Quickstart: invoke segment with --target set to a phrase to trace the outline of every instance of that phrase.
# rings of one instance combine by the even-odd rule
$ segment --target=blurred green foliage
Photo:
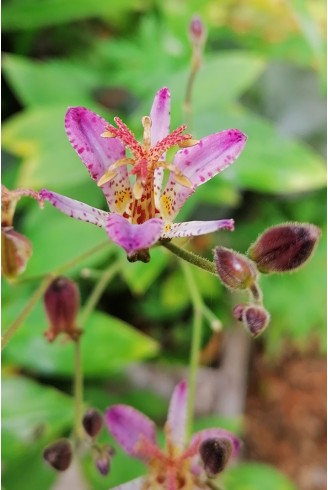
[[[202,187],[188,200],[178,220],[235,217],[236,231],[186,244],[211,258],[211,249],[219,243],[244,252],[265,227],[286,221],[310,221],[323,228],[323,238],[311,262],[298,274],[262,278],[265,304],[272,314],[272,322],[262,339],[269,353],[276,357],[287,339],[303,349],[314,340],[325,350],[325,232],[325,176],[323,150],[325,142],[323,97],[324,75],[324,4],[315,0],[292,0],[286,2],[226,0],[220,3],[214,0],[181,2],[148,0],[67,2],[63,0],[6,0],[2,13],[5,53],[3,59],[4,86],[3,163],[3,183],[11,187],[46,187],[96,206],[104,206],[103,195],[91,180],[67,141],[63,121],[67,106],[84,105],[110,120],[117,114],[141,137],[140,117],[148,113],[155,90],[168,85],[172,94],[172,128],[184,122],[183,102],[191,51],[187,34],[188,23],[195,12],[201,15],[209,31],[206,54],[193,91],[193,133],[197,138],[229,127],[237,127],[249,136],[245,152],[232,167]],[[151,393],[128,389],[116,396],[108,391],[103,379],[125,383],[122,370],[127,363],[155,357],[161,362],[186,363],[190,337],[190,301],[176,260],[160,248],[152,250],[152,261],[148,264],[127,262],[124,254],[109,243],[106,251],[97,254],[81,265],[101,270],[118,259],[120,271],[86,326],[83,341],[84,370],[87,378],[86,401],[101,408],[124,399],[160,422],[164,420],[163,400]],[[29,487],[39,490],[49,489],[56,475],[42,463],[41,452],[45,444],[70,430],[73,406],[66,380],[72,373],[72,345],[47,344],[41,333],[47,329],[41,303],[28,318],[3,354],[3,436],[4,486],[11,490]],[[5,329],[22,309],[36,285],[34,277],[47,273],[106,239],[102,230],[67,218],[48,206],[41,212],[35,204],[23,201],[19,204],[17,226],[33,243],[34,252],[20,285],[3,285],[3,324]],[[244,463],[228,471],[222,482],[228,490],[253,490],[265,488],[292,490],[294,486],[273,469],[263,465]],[[213,278],[200,271],[194,271],[203,299],[228,329],[231,322],[231,305],[238,301]],[[118,452],[109,478],[100,478],[89,459],[83,460],[83,470],[94,489],[104,489],[141,474],[143,466]],[[81,278],[77,267],[70,272],[80,283],[83,300],[93,285],[95,277]],[[238,421],[211,420],[202,427],[217,425],[229,428]]]

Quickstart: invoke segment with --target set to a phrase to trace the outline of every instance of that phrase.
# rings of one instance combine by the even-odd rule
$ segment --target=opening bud
[[[224,469],[227,464],[232,452],[232,443],[229,439],[221,438],[210,438],[203,441],[199,449],[200,456],[203,463],[204,467],[206,473],[209,478],[215,478]]]
[[[50,466],[59,471],[63,471],[67,470],[71,463],[73,452],[71,442],[67,439],[61,439],[45,448],[43,452],[43,458]]]
[[[26,237],[16,231],[11,227],[3,227],[1,231],[1,266],[3,275],[8,279],[13,279],[25,271],[27,263],[32,254],[32,244]]]
[[[95,409],[91,408],[85,414],[82,420],[82,423],[85,431],[89,436],[93,438],[97,437],[101,430],[103,425],[103,418],[99,411]]]
[[[321,233],[319,228],[311,224],[293,223],[287,223],[269,228],[262,234],[250,248],[248,252],[249,257],[255,262],[259,270],[264,273],[285,272],[294,270],[305,264],[312,254],[319,239]]]
[[[263,308],[259,306],[251,305],[243,309],[242,314],[242,321],[253,337],[259,336],[265,329],[268,325],[270,320],[270,316],[268,312]]]
[[[227,287],[233,289],[246,289],[256,282],[257,272],[255,266],[247,257],[230,249],[223,247],[216,247],[214,251],[214,260],[218,274],[223,284]]]
[[[77,286],[72,280],[61,276],[54,279],[46,291],[44,297],[45,310],[49,321],[49,328],[45,333],[46,338],[51,342],[56,338],[59,333],[65,333],[73,340],[77,340],[81,332],[76,326],[76,318],[78,313],[80,302],[80,298]]]

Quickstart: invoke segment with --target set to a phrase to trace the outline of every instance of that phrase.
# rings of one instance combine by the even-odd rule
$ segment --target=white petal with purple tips
[[[100,136],[105,130],[107,123],[104,119],[95,113],[83,107],[73,107],[68,109],[65,119],[65,127],[68,138],[74,149],[88,170],[93,180],[98,181],[102,176],[114,162],[125,157],[125,149],[122,143],[116,138],[104,138]],[[117,175],[101,187],[110,208],[113,211],[117,211],[115,191],[120,190],[126,201],[124,204],[126,208],[132,197],[130,184],[126,167],[121,167],[117,169]]]
[[[234,221],[231,219],[222,219],[224,220],[210,221],[193,221],[180,223],[168,224],[166,225],[163,233],[162,234],[162,238],[188,237],[193,236],[197,236],[202,235],[224,229],[231,231],[234,229]]]
[[[141,224],[132,224],[125,218],[117,214],[110,214],[106,222],[106,230],[110,239],[125,249],[125,250],[129,256],[140,250],[147,249],[153,245],[159,240],[164,223],[161,219],[157,218],[150,219]]]
[[[138,452],[138,444],[143,440],[149,441],[152,445],[156,444],[156,435],[154,422],[142,413],[132,407],[125,405],[115,405],[106,411],[105,416],[105,421],[109,430],[112,435],[120,445],[128,454],[139,458],[144,459]]]
[[[161,197],[161,209],[162,215],[165,220],[172,221],[175,217],[188,197],[192,194],[197,187],[211,179],[231,164],[239,156],[245,145],[247,137],[237,129],[230,129],[206,137],[202,139],[194,146],[179,151],[176,155],[173,163],[181,172],[184,176],[188,178],[193,186],[193,188],[184,187],[176,182],[174,174],[172,172]]]
[[[176,387],[172,395],[169,407],[167,422],[167,426],[171,440],[176,446],[182,449],[184,447],[186,440],[186,432],[187,410],[187,405],[188,389],[187,382],[183,379]]]
[[[74,200],[62,195],[49,191],[46,189],[42,189],[39,194],[41,198],[48,201],[55,207],[70,217],[93,224],[102,228],[104,228],[106,219],[109,215],[109,213],[90,206],[84,203]]]

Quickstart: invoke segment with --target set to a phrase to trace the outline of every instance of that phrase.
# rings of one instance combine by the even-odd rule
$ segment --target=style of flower
[[[91,223],[105,229],[110,239],[122,247],[127,253],[129,260],[149,260],[149,248],[161,239],[196,236],[213,232],[222,229],[233,230],[233,219],[209,221],[193,221],[181,223],[172,223],[185,202],[197,187],[215,176],[228,166],[239,156],[246,142],[246,136],[238,130],[232,129],[219,132],[197,141],[187,134],[182,134],[186,127],[181,126],[169,134],[170,116],[170,91],[166,88],[161,88],[156,94],[149,116],[142,117],[143,140],[140,144],[126,125],[117,116],[115,119],[116,127],[108,123],[94,112],[82,107],[69,108],[65,120],[66,133],[74,149],[88,170],[91,177],[101,187],[111,212],[100,210],[83,203],[44,189],[40,193],[41,198],[47,200],[61,211],[71,217]],[[181,148],[176,154],[172,164],[165,160],[167,150],[177,145]],[[167,183],[163,185],[164,170],[169,171]]]
[[[113,490],[208,490],[212,487],[207,485],[208,477],[214,477],[206,472],[206,463],[211,461],[204,462],[201,457],[202,450],[208,441],[211,448],[213,439],[220,448],[227,448],[221,459],[225,463],[238,455],[240,447],[240,440],[228,431],[216,428],[202,430],[193,435],[187,446],[186,442],[187,395],[188,389],[186,381],[181,381],[175,388],[169,405],[168,416],[164,429],[166,437],[166,447],[164,451],[157,445],[155,426],[154,422],[134,408],[126,405],[116,405],[106,410],[105,421],[109,431],[126,453],[144,462],[148,467],[147,475],[118,486]],[[222,464],[219,472],[224,468]]]

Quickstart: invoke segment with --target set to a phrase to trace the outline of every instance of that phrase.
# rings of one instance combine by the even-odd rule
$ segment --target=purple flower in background
[[[133,134],[119,118],[115,118],[116,127],[107,123],[103,118],[83,107],[70,108],[66,114],[65,127],[70,142],[88,170],[91,177],[101,187],[111,212],[96,209],[86,204],[44,189],[40,192],[40,196],[69,216],[105,228],[110,239],[125,249],[130,260],[149,260],[148,249],[160,239],[195,236],[213,232],[222,229],[233,230],[233,220],[229,219],[210,221],[193,221],[182,223],[172,223],[185,202],[198,186],[211,179],[232,163],[238,157],[245,145],[246,137],[243,133],[235,129],[225,130],[206,137],[198,141],[183,133],[185,126],[181,126],[169,134],[170,116],[170,91],[166,88],[161,88],[156,94],[149,116],[145,116],[142,121],[144,131],[142,143],[137,142]],[[176,154],[171,164],[165,160],[166,151],[177,145],[181,148]],[[167,183],[163,185],[164,169],[169,171]]]
[[[148,467],[147,475],[117,487],[113,490],[204,490],[211,488],[205,484],[209,477],[215,477],[223,468],[228,461],[236,457],[240,448],[240,442],[238,438],[224,429],[206,429],[194,434],[187,445],[186,440],[187,396],[188,389],[186,381],[182,381],[176,386],[171,399],[166,423],[164,429],[166,437],[166,446],[164,451],[159,447],[156,441],[155,423],[135,408],[125,405],[115,405],[108,409],[105,415],[105,421],[110,432],[126,453],[144,462]]]

